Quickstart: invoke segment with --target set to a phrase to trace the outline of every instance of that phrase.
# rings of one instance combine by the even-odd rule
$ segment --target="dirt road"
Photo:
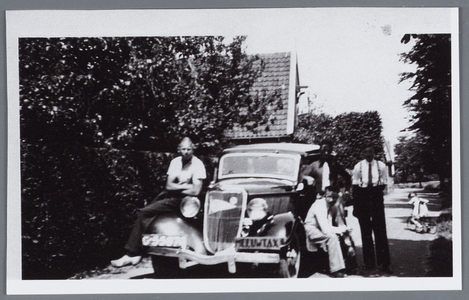
[[[430,217],[438,217],[440,213],[441,201],[437,193],[424,193],[417,189],[396,189],[390,194],[385,196],[385,208],[387,231],[391,257],[392,266],[394,273],[392,276],[403,277],[418,277],[425,276],[428,270],[427,262],[428,248],[431,241],[436,238],[436,234],[422,233],[418,233],[407,228],[406,222],[412,211],[412,206],[407,203],[407,194],[412,191],[417,191],[421,197],[430,200],[428,205]],[[351,216],[351,210],[348,219],[349,225],[354,227],[353,237],[358,249],[358,256],[359,264],[363,264],[361,249],[361,241],[358,220]]]
[[[387,225],[387,230],[391,255],[392,267],[394,271],[393,277],[421,277],[425,276],[428,270],[427,258],[429,244],[437,235],[427,233],[423,234],[407,229],[406,222],[411,213],[411,206],[407,204],[407,194],[412,191],[417,191],[421,197],[430,200],[428,206],[430,213],[430,217],[438,217],[440,213],[441,201],[437,193],[424,193],[423,190],[406,188],[408,189],[396,189],[390,194],[385,196],[385,209]],[[154,278],[150,259],[145,259],[142,263],[137,266],[130,266],[117,269],[110,266],[103,270],[98,270],[93,274],[88,275],[85,279],[131,279]],[[357,247],[358,264],[363,265],[361,245],[360,230],[358,220],[352,216],[352,209],[347,207],[348,213],[347,222],[353,229],[352,236]],[[310,277],[327,277],[327,274],[315,273]],[[350,277],[361,277],[361,275],[353,275]]]

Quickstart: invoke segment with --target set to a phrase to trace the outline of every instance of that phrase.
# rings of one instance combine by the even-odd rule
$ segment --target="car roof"
[[[256,144],[239,145],[224,150],[223,153],[231,153],[254,152],[267,152],[276,153],[280,152],[285,153],[292,153],[296,154],[303,155],[317,154],[320,149],[320,145],[311,144],[289,143],[260,143]]]

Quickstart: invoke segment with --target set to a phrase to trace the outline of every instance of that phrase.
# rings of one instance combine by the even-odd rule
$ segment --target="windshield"
[[[220,169],[219,178],[234,177],[274,177],[295,180],[297,179],[299,162],[299,156],[282,154],[268,153],[236,153],[223,156],[220,161]]]

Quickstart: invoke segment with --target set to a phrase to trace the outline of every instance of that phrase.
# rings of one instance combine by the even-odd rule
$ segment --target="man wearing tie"
[[[372,146],[367,146],[363,151],[364,160],[357,163],[354,168],[352,178],[353,189],[354,209],[353,214],[359,221],[363,248],[364,270],[373,270],[377,264],[385,274],[392,274],[390,267],[391,263],[390,258],[386,227],[383,192],[387,183],[387,169],[384,163],[374,159],[374,150]],[[376,247],[376,262],[375,259],[375,249],[374,244]],[[372,232],[374,235],[374,242]]]

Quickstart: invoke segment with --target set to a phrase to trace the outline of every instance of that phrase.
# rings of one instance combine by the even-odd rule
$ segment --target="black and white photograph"
[[[81,10],[7,11],[8,164],[7,207],[7,295],[58,294],[191,293],[462,290],[460,164],[458,8],[327,7],[322,8],[117,10]]]

